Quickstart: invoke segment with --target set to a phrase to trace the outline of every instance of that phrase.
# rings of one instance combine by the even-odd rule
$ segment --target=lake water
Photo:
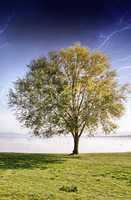
[[[0,152],[20,152],[41,153],[69,153],[72,151],[73,143],[72,137],[68,136],[64,137],[55,137],[48,139],[40,139],[32,137],[28,135],[16,134],[0,134]],[[83,153],[90,152],[88,153],[99,152],[131,152],[131,136],[103,136],[97,137],[99,136],[95,137],[81,137],[80,142],[80,152]]]

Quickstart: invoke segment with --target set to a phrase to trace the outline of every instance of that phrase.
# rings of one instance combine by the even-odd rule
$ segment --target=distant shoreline
[[[39,137],[41,138],[37,137],[36,137],[32,135],[29,133],[0,133],[0,139],[7,139],[5,138],[16,139],[14,138],[19,139],[24,139],[22,138],[28,139],[32,139],[36,138],[41,139],[51,139],[49,138],[45,138]],[[81,137],[84,138],[114,138],[112,137],[117,138],[122,138],[123,136],[123,138],[127,137],[125,138],[129,137],[129,138],[131,137],[131,133],[129,134],[125,134],[125,135],[121,133],[120,134],[118,133],[114,134],[106,135],[101,134],[97,135],[99,134],[95,135],[86,135],[86,134]],[[71,137],[73,136],[66,134],[68,135],[63,135],[59,136],[55,135],[54,138],[58,137],[57,138],[67,137]],[[51,138],[53,138],[52,136]]]

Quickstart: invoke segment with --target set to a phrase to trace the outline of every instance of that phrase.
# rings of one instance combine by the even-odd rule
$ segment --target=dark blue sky
[[[131,49],[130,40],[131,42],[131,30],[129,29],[121,32],[114,35],[109,42],[101,46],[103,40],[114,31],[119,30],[123,27],[128,26],[131,22],[131,5],[130,1],[111,0],[109,1],[105,0],[77,1],[72,0],[68,1],[35,0],[21,1],[6,1],[0,2],[0,30],[3,30],[7,26],[5,30],[0,35],[0,69],[2,80],[8,75],[12,78],[14,78],[13,74],[23,71],[24,65],[29,63],[31,59],[47,52],[53,49],[57,49],[64,46],[67,46],[77,41],[79,41],[93,49],[98,47],[109,55],[113,59],[119,59],[119,54],[125,56]],[[122,52],[117,55],[118,50]]]
[[[130,81],[131,73],[131,1],[127,0],[87,0],[83,1],[69,0],[64,1],[50,0],[11,0],[9,1],[5,0],[0,2],[0,91],[0,112],[1,116],[5,113],[11,113],[7,108],[6,96],[8,89],[13,81],[14,81],[20,76],[24,74],[26,69],[26,64],[29,64],[32,59],[47,53],[48,51],[57,49],[68,46],[75,42],[79,41],[84,45],[88,46],[90,49],[95,50],[99,49],[108,55],[111,63],[114,68],[118,70],[119,76],[119,80],[122,82]],[[0,130],[5,130],[5,127],[0,127]]]

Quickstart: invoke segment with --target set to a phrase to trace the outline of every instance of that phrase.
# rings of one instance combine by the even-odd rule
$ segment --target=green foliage
[[[121,87],[117,82],[116,73],[111,67],[106,56],[99,52],[91,53],[88,48],[82,47],[79,43],[68,48],[55,52],[50,52],[47,58],[43,57],[35,60],[28,66],[28,71],[24,78],[18,79],[15,84],[15,88],[10,90],[9,97],[9,105],[15,109],[18,119],[27,127],[32,129],[35,135],[51,136],[55,134],[67,133],[71,133],[75,139],[78,139],[84,131],[88,133],[96,130],[101,127],[107,134],[116,128],[115,119],[116,119],[122,116],[124,110],[125,90],[125,86]]]
[[[26,154],[4,153],[0,153],[0,200],[49,200],[106,200],[131,200],[131,153],[109,154],[82,154],[78,156],[70,156],[59,154]],[[77,187],[77,191],[73,192],[72,189],[76,190]],[[61,187],[64,190],[60,190]]]
[[[77,192],[78,191],[77,186],[71,185],[72,186],[68,186],[62,185],[64,186],[60,187],[59,191],[60,189],[60,191],[69,192]]]

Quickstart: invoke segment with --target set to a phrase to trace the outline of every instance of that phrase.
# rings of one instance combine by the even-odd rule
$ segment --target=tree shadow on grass
[[[64,162],[65,160],[63,155],[57,154],[33,154],[15,153],[0,153],[0,169],[31,169],[36,168],[45,169],[49,167],[49,165],[59,164]]]

